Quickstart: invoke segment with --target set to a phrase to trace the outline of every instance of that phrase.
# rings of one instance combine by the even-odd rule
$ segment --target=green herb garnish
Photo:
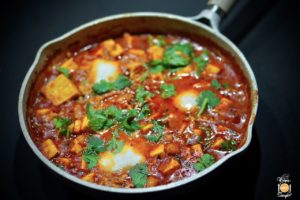
[[[137,109],[131,109],[133,110],[128,110],[123,117],[123,121],[121,123],[123,130],[127,133],[131,133],[140,129],[140,125],[139,124],[135,119],[138,115],[139,113]]]
[[[200,76],[206,67],[209,61],[209,56],[208,51],[204,50],[206,51],[203,51],[201,55],[198,57],[194,58],[194,60],[193,60],[196,64],[196,72],[198,76]]]
[[[54,118],[54,122],[55,128],[57,128],[58,129],[60,134],[63,135],[65,135],[68,139],[70,135],[69,125],[71,124],[71,120],[67,118]]]
[[[119,137],[118,130],[116,130],[112,133],[112,137],[107,144],[107,150],[111,151],[115,154],[118,154],[122,149],[124,145],[124,141],[121,141],[117,140],[117,137]]]
[[[149,140],[152,142],[156,142],[155,143],[159,141],[163,135],[163,133],[165,128],[166,127],[160,124],[156,121],[153,120],[152,122],[153,124],[152,132],[153,130],[154,134],[148,135],[147,138]]]
[[[222,87],[221,83],[216,79],[214,79],[213,81],[212,79],[211,86],[212,87],[216,89],[221,89]]]
[[[162,84],[160,87],[161,91],[162,89],[161,97],[165,99],[166,98],[172,97],[172,96],[176,95],[176,90],[174,85],[170,84]]]
[[[68,78],[70,77],[70,74],[69,69],[68,69],[64,67],[61,67],[57,68],[57,71],[63,74]]]
[[[163,63],[171,66],[178,67],[185,66],[190,63],[191,56],[193,52],[193,48],[191,44],[189,43],[184,44],[176,43],[177,44],[173,44],[166,48],[165,53],[164,51]]]
[[[221,145],[221,150],[228,151],[233,151],[237,149],[237,142],[234,140],[227,140],[229,141],[224,141]]]
[[[134,167],[130,169],[129,174],[135,187],[140,188],[145,186],[147,182],[147,178],[149,174],[147,165],[145,164],[147,163],[141,163],[134,166]]]
[[[88,137],[87,149],[83,152],[83,160],[88,163],[88,169],[91,169],[97,165],[99,158],[99,153],[106,151],[105,145],[104,141],[95,136],[92,136],[92,135]]]
[[[200,108],[199,113],[198,111],[198,116],[199,116],[205,111],[207,107],[213,108],[219,104],[220,102],[220,100],[216,94],[209,90],[205,90],[198,96],[197,101],[198,105]]]
[[[145,101],[145,99],[150,98],[154,96],[154,94],[146,90],[141,86],[139,86],[136,91],[136,98],[139,103],[144,103]]]
[[[203,154],[198,160],[198,162],[193,165],[194,169],[198,172],[202,171],[213,164],[215,162],[215,158],[212,155],[208,154]]]
[[[110,83],[105,80],[101,80],[100,82],[94,84],[93,86],[93,90],[95,94],[101,94],[114,90],[121,90],[127,87],[130,87],[132,83],[131,82],[127,77],[121,74],[122,75],[119,75],[115,82]]]

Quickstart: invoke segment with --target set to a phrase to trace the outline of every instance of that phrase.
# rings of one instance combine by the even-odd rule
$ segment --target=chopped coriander
[[[71,120],[67,118],[54,118],[54,122],[55,128],[57,128],[58,129],[60,134],[62,135],[66,135],[67,138],[69,138],[70,134],[69,125],[71,124]]]
[[[123,118],[122,114],[123,116],[122,110],[121,110],[114,106],[111,106],[105,109],[101,110],[94,110],[94,109],[90,103],[88,104],[87,105],[87,115],[89,122],[89,126],[92,130],[97,131],[101,131],[102,129],[109,128],[115,124],[113,123],[115,123]]]
[[[223,86],[225,89],[229,89],[230,88],[230,84],[228,83],[224,83]]]
[[[162,84],[160,87],[161,91],[162,89],[161,97],[164,98],[168,98],[173,96],[177,94],[176,93],[175,86],[171,84]]]
[[[229,141],[224,141],[221,145],[221,150],[228,151],[233,151],[237,149],[237,142],[234,140],[227,140]]]
[[[157,36],[155,43],[156,41],[156,45],[161,46],[165,46],[166,44],[165,37],[161,35]]]
[[[108,141],[107,148],[107,150],[111,151],[115,154],[118,154],[122,149],[124,145],[124,141],[121,141],[117,140],[117,137],[119,137],[118,130],[115,130],[112,134],[112,138]]]
[[[57,68],[57,71],[63,74],[68,78],[70,77],[70,74],[69,69],[68,69],[64,67],[61,67]]]
[[[149,71],[147,71],[143,73],[140,77],[140,81],[143,82],[147,79],[149,75]]]
[[[96,83],[93,85],[93,89],[94,93],[98,94],[102,94],[110,91],[113,90],[114,86],[113,88],[113,83],[110,83],[105,80],[101,80],[100,82]]]
[[[154,60],[150,62],[145,65],[149,68],[150,72],[155,74],[156,73],[160,73],[164,71],[167,67],[161,60]]]
[[[199,57],[194,58],[194,62],[196,63],[196,72],[198,76],[200,76],[204,70],[207,65],[209,61],[209,56],[208,51],[205,50]]]
[[[87,115],[89,123],[89,127],[93,130],[95,131],[99,131],[103,129],[107,121],[107,118],[103,112],[104,111],[98,110],[94,110],[91,104],[87,104]]]
[[[121,90],[127,87],[130,87],[131,85],[131,81],[125,76],[121,74],[120,74],[116,80],[116,81],[111,83],[106,81],[107,80],[102,80],[99,82],[94,84],[93,87],[93,91],[97,94],[101,94],[114,90]]]
[[[87,149],[83,152],[83,160],[88,163],[88,168],[91,169],[97,165],[99,159],[99,155],[98,154],[102,152],[106,151],[105,145],[104,141],[95,136],[92,136],[92,135],[88,137]]]
[[[147,165],[145,164],[147,163],[141,163],[134,166],[134,167],[130,169],[129,174],[135,187],[139,188],[144,187],[147,181],[147,178],[149,174]]]
[[[138,119],[140,120],[145,118],[152,113],[151,112],[149,105],[145,103],[145,105],[144,103],[140,110],[139,114],[137,115],[137,119]]]
[[[154,94],[146,90],[141,86],[139,86],[136,91],[136,98],[139,103],[144,103],[145,101],[145,99],[150,98],[154,96]]]
[[[205,90],[198,96],[197,101],[198,105],[200,108],[199,112],[198,113],[199,116],[204,112],[207,107],[213,108],[219,104],[220,102],[220,100],[216,94],[209,90]]]
[[[121,122],[122,127],[126,133],[131,133],[140,129],[140,125],[139,124],[135,119],[138,115],[139,114],[137,109],[131,109],[133,110],[128,110],[123,117],[124,117],[122,123]]]
[[[173,44],[167,47],[164,53],[163,62],[165,64],[176,67],[180,67],[189,64],[193,52],[193,48],[191,44],[189,43],[184,44],[176,43],[177,44]]]
[[[120,74],[114,83],[113,82],[114,88],[113,86],[114,90],[121,90],[127,87],[130,87],[132,83],[131,82],[127,77],[121,74],[121,76]]]
[[[152,35],[148,35],[148,45],[151,46],[153,45],[153,36]]]
[[[216,89],[221,89],[222,87],[221,83],[216,79],[214,79],[213,81],[212,79],[211,86],[212,87]]]
[[[215,162],[215,158],[212,155],[208,154],[203,154],[198,160],[198,162],[193,165],[194,169],[198,172],[202,171],[213,164]]]
[[[153,120],[153,126],[152,131],[153,129],[154,134],[148,135],[147,138],[149,140],[152,142],[156,142],[155,143],[159,141],[163,135],[163,133],[165,128],[166,127],[160,124],[156,121]]]

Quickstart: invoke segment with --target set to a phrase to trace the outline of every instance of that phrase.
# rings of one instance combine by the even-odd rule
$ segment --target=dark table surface
[[[239,2],[222,24],[221,31],[235,43],[244,53],[252,67],[258,82],[260,97],[258,114],[255,123],[251,145],[242,155],[229,161],[210,175],[201,180],[175,190],[148,195],[114,195],[102,192],[92,195],[90,191],[84,192],[62,180],[53,174],[38,160],[24,140],[19,125],[17,113],[17,103],[20,86],[26,72],[33,61],[38,48],[45,42],[56,37],[81,24],[97,18],[117,13],[137,11],[154,11],[167,12],[186,16],[195,15],[205,7],[205,1],[195,0],[153,0],[149,1],[133,0],[123,0],[60,1],[56,0],[42,1],[27,0],[29,1],[11,0],[1,4],[0,17],[0,34],[1,38],[0,59],[0,107],[0,190],[2,195],[1,199],[65,199],[154,199],[167,198],[178,199],[193,195],[198,199],[202,197],[216,199],[277,199],[277,177],[289,172],[292,183],[292,195],[289,199],[300,199],[299,163],[300,117],[299,95],[300,91],[300,44],[299,40],[300,30],[300,12],[291,0],[282,1],[262,0],[244,0]]]

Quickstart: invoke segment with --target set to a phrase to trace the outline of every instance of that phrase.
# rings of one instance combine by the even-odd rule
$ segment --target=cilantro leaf
[[[205,90],[198,96],[197,101],[197,102],[200,107],[200,109],[198,113],[199,116],[204,112],[207,107],[209,107],[213,108],[219,104],[220,102],[220,100],[216,94],[209,90]]]
[[[139,124],[135,119],[138,115],[138,110],[136,109],[131,109],[133,110],[128,110],[123,117],[124,117],[124,119],[121,124],[122,126],[122,127],[126,133],[131,133],[140,129],[140,125]]]
[[[207,65],[209,61],[209,56],[208,51],[205,50],[199,57],[194,58],[194,60],[193,60],[196,64],[196,72],[198,76],[200,76],[204,70]]]
[[[130,169],[129,174],[135,187],[139,188],[144,187],[147,181],[147,178],[149,174],[147,165],[145,164],[147,163],[141,163],[134,166],[134,167]]]
[[[92,136],[92,135],[88,137],[87,148],[83,153],[83,160],[88,163],[88,168],[90,169],[96,166],[98,162],[99,158],[99,153],[106,151],[105,145],[104,141],[95,136]]]
[[[163,135],[163,133],[165,128],[166,127],[160,124],[156,121],[153,120],[152,123],[153,123],[153,127],[152,129],[154,133],[155,134],[148,135],[147,138],[149,140],[152,142],[156,142],[155,143],[159,141]]]
[[[212,79],[211,86],[212,87],[216,89],[221,89],[222,87],[221,83],[216,79],[214,79],[213,81]]]
[[[237,149],[237,142],[234,140],[227,140],[229,141],[224,141],[221,145],[221,150],[228,151],[233,151]]]
[[[122,110],[121,110],[114,106],[111,106],[105,109],[101,110],[94,110],[93,106],[89,103],[87,105],[87,115],[89,122],[89,126],[92,130],[97,131],[101,131],[102,129],[109,128],[114,125],[117,121],[119,121],[123,119],[123,115]]]
[[[131,82],[127,77],[121,74],[120,74],[116,80],[116,81],[111,83],[106,81],[107,80],[102,80],[99,82],[94,84],[93,86],[93,90],[95,94],[101,94],[112,91],[113,90],[121,90],[127,87],[130,87],[132,83]]]
[[[137,119],[141,120],[142,119],[143,119],[152,113],[151,112],[149,105],[145,103],[145,105],[144,103],[140,110],[139,114],[137,115]]]
[[[230,84],[228,83],[224,83],[223,86],[225,89],[229,89],[230,88]]]
[[[101,110],[95,111],[97,110],[94,110],[92,105],[89,102],[87,105],[87,114],[89,126],[92,130],[97,131],[99,131],[103,129],[107,121],[107,118]]]
[[[136,98],[139,103],[144,103],[145,99],[150,98],[154,96],[154,94],[146,90],[141,86],[139,86],[136,91]]]
[[[68,78],[70,77],[70,74],[69,69],[68,69],[64,67],[61,67],[57,68],[57,71],[63,74]]]
[[[168,68],[168,66],[164,64],[161,60],[154,60],[148,63],[146,63],[146,66],[149,68],[150,72],[155,74],[156,73],[160,73],[164,71],[164,70]]]
[[[166,44],[165,37],[161,35],[157,36],[157,38],[155,40],[155,44],[159,46],[165,46]]]
[[[71,124],[71,120],[67,118],[54,118],[54,124],[56,129],[58,129],[60,134],[62,135],[66,135],[67,138],[69,138],[70,134],[69,125]]]
[[[122,149],[124,145],[124,141],[119,141],[118,142],[117,137],[119,137],[118,131],[116,130],[112,133],[112,137],[108,143],[107,150],[112,151],[113,151],[114,154],[119,154],[117,153],[121,152]]]
[[[130,87],[132,83],[131,82],[127,77],[121,74],[120,74],[116,80],[113,84],[114,91],[115,90],[121,90],[127,87]]]
[[[84,161],[88,164],[88,168],[90,171],[93,167],[97,166],[98,161],[99,159],[99,155],[93,151],[91,150],[86,150],[85,152],[84,150],[82,157]]]
[[[94,93],[98,94],[102,94],[110,91],[113,90],[114,86],[113,87],[113,83],[110,83],[105,80],[101,80],[100,82],[96,83],[93,85],[93,89]]]
[[[165,53],[164,51],[163,63],[171,66],[178,67],[184,66],[190,63],[191,56],[193,52],[193,48],[191,44],[189,43],[184,44],[176,43],[177,44],[173,44],[166,48]]]
[[[203,154],[198,160],[198,162],[193,165],[194,169],[198,172],[202,171],[213,164],[215,162],[215,158],[212,155],[208,154]]]
[[[171,84],[162,84],[160,87],[162,91],[161,96],[163,98],[168,98],[173,96],[177,94],[176,93],[175,86]]]

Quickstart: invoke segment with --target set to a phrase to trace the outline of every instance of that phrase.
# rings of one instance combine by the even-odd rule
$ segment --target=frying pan
[[[142,12],[121,14],[100,18],[80,26],[57,38],[46,43],[39,49],[32,65],[29,69],[22,84],[19,96],[18,109],[19,119],[23,134],[27,142],[33,151],[43,163],[56,173],[69,180],[85,187],[97,190],[119,193],[142,193],[160,191],[177,187],[196,180],[211,172],[217,168],[230,158],[242,152],[249,146],[252,136],[252,128],[257,111],[258,101],[258,92],[256,80],[251,68],[243,54],[232,42],[219,32],[218,27],[221,20],[225,13],[227,13],[233,4],[235,0],[209,0],[207,8],[202,11],[199,15],[192,17],[183,17],[171,14],[150,12]],[[30,90],[40,72],[44,68],[48,61],[55,57],[59,57],[63,52],[70,51],[75,51],[87,45],[107,39],[121,36],[124,32],[128,32],[132,34],[147,33],[182,35],[195,41],[208,41],[232,57],[238,65],[246,78],[250,86],[251,110],[251,114],[246,135],[246,139],[243,146],[222,158],[210,167],[192,176],[176,182],[154,187],[146,188],[135,188],[131,189],[125,188],[114,188],[95,184],[84,181],[69,174],[52,163],[41,153],[34,143],[29,133],[28,122],[26,116],[28,105]]]

